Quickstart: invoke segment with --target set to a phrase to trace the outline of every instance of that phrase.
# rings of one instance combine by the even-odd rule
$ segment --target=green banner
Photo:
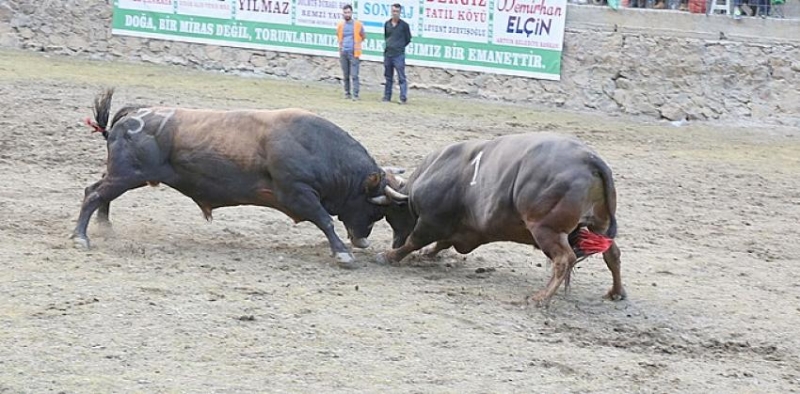
[[[514,0],[400,0],[403,7],[401,17],[411,25],[413,40],[406,50],[406,64],[559,80],[565,15],[565,0],[553,3],[543,1],[526,3]],[[341,18],[341,8],[345,3],[323,0],[115,0],[112,27],[113,33],[122,35],[325,56],[339,56],[335,26]],[[383,25],[388,18],[392,2],[365,2],[353,5],[357,18],[364,23],[367,37],[363,44],[362,59],[376,61],[383,60]]]

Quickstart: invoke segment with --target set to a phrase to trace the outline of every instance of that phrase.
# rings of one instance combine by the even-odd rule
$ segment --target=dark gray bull
[[[568,289],[571,271],[579,260],[593,253],[602,253],[613,278],[613,285],[606,297],[617,301],[625,297],[620,274],[620,252],[613,240],[617,231],[615,216],[616,194],[611,171],[596,153],[576,138],[548,133],[533,133],[505,136],[489,141],[472,141],[454,144],[428,155],[404,185],[388,176],[399,193],[394,193],[386,218],[394,231],[393,249],[377,256],[380,263],[397,263],[412,252],[436,241],[423,255],[433,257],[442,250],[453,247],[460,253],[465,254],[484,244],[497,241],[507,241],[535,245],[553,262],[553,274],[546,287],[529,298],[536,302],[546,301],[556,292],[563,281]]]
[[[386,208],[371,201],[383,199],[387,182],[385,174],[362,145],[333,123],[306,111],[291,109],[271,111],[220,111],[158,107],[126,107],[119,110],[109,124],[110,108],[113,91],[108,90],[95,99],[95,121],[86,121],[106,137],[108,150],[107,171],[101,180],[86,188],[80,215],[72,237],[77,245],[88,248],[87,226],[93,213],[99,208],[98,221],[108,223],[110,202],[129,190],[147,185],[167,184],[195,201],[208,220],[214,208],[242,205],[266,206],[282,211],[296,222],[310,221],[323,231],[337,260],[342,266],[350,267],[354,257],[335,232],[331,215],[337,215],[346,227],[353,246],[365,248],[374,223],[383,217]]]

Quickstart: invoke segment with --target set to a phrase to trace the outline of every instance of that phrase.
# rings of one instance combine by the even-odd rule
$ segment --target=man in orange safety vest
[[[338,23],[337,28],[337,35],[339,48],[340,62],[343,73],[345,97],[347,99],[359,100],[359,64],[360,60],[362,43],[366,36],[362,22],[352,19],[353,10],[351,5],[348,4],[343,7],[343,20]],[[351,94],[351,79],[353,89]]]

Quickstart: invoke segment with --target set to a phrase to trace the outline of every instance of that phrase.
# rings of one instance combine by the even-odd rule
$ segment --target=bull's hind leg
[[[96,210],[105,207],[107,216],[107,210],[111,202],[128,190],[135,188],[144,181],[132,180],[128,178],[114,178],[106,176],[86,189],[86,194],[83,201],[80,214],[75,228],[71,237],[77,246],[87,248],[90,246],[87,230],[90,219]]]
[[[569,271],[577,259],[568,242],[567,238],[567,234],[546,226],[536,225],[530,230],[537,245],[552,262],[553,272],[551,277],[544,289],[529,297],[529,300],[539,303],[548,301],[556,292],[561,285],[568,277]]]
[[[101,226],[110,228],[111,224],[109,218],[110,206],[110,202],[101,202],[101,203],[98,209],[98,214],[96,220]],[[84,192],[84,200],[86,200],[90,195],[96,191],[98,187],[102,184],[105,178],[105,174],[103,174],[101,180],[85,188]]]
[[[101,226],[105,227],[110,228],[111,225],[109,220],[110,204],[109,202],[102,202],[98,210],[98,214],[96,220]],[[106,176],[105,172],[101,178],[101,180],[85,188],[84,199],[88,198],[88,196],[95,192],[102,183]]]
[[[612,287],[607,293],[604,298],[616,301],[625,299],[627,296],[622,284],[621,275],[621,271],[620,252],[615,242],[611,244],[608,250],[603,253],[603,257],[608,267],[612,274],[612,278],[613,282]]]
[[[111,231],[110,212],[110,202],[104,201],[103,200],[97,210],[96,222],[101,226],[107,230]],[[89,195],[96,191],[101,184],[107,175],[103,173],[101,181],[96,182],[85,189],[85,194],[84,199],[88,198]],[[130,190],[146,186],[146,182],[139,185],[129,190]]]

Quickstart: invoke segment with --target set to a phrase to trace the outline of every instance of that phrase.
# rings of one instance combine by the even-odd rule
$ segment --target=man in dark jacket
[[[405,104],[407,100],[407,82],[405,72],[405,48],[411,41],[411,33],[408,23],[400,19],[401,5],[396,3],[392,5],[391,14],[391,18],[384,24],[385,36],[384,65],[385,75],[385,89],[383,101],[387,102],[391,100],[394,71],[397,71],[400,90],[400,103]]]

